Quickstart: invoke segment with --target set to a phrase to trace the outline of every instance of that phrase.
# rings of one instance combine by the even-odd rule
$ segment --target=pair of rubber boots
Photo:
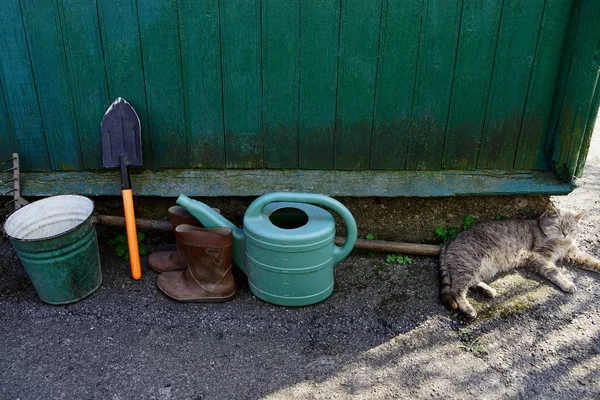
[[[175,232],[177,248],[174,252],[158,252],[150,254],[149,259],[150,268],[160,273],[157,282],[158,287],[164,294],[173,299],[184,302],[221,302],[229,300],[235,296],[236,288],[235,281],[231,270],[232,266],[232,232],[230,228],[203,228],[197,220],[183,208],[178,206],[169,207],[169,217]]]

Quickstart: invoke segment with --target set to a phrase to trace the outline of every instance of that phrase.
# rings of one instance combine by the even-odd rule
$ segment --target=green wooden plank
[[[230,168],[250,168],[263,166],[263,154],[261,128],[262,124],[261,120],[262,108],[261,101],[261,20],[260,0],[246,1],[242,0],[221,1],[220,19],[222,55],[223,94],[226,153],[226,165]]]
[[[300,2],[289,2],[277,0],[264,0],[262,4],[262,64],[263,110],[264,166],[268,168],[298,168],[299,92],[299,78]]]
[[[3,83],[4,97],[14,136],[16,150],[20,155],[20,163],[23,170],[50,170],[50,162],[39,107],[35,84],[33,76],[28,47],[19,0],[6,0],[0,2],[0,25],[4,31],[0,36],[0,79]]]
[[[188,166],[188,139],[185,118],[185,107],[184,103],[178,19],[178,3],[172,1],[138,0],[138,13],[147,101],[151,137],[156,167],[163,168],[175,168]]]
[[[219,25],[219,0],[207,0],[200,2],[192,0],[181,0],[180,5],[180,19],[182,62],[186,116],[190,150],[190,166],[205,168],[221,168],[225,166],[225,157],[223,123],[223,113],[220,40]]]
[[[545,138],[544,151],[547,157],[547,164],[550,164],[550,168],[554,168],[552,159],[554,154],[558,127],[558,121],[560,117],[560,112],[565,96],[567,85],[568,76],[572,61],[575,48],[575,43],[577,31],[577,22],[580,17],[581,5],[581,1],[577,0],[571,0],[572,4],[569,23],[566,36],[563,45],[562,58],[555,91],[550,122],[549,131]]]
[[[300,116],[299,163],[301,169],[333,169],[334,151],[334,141],[338,56],[340,12],[340,0],[301,0],[300,91]]]
[[[579,9],[572,20],[569,29],[574,31],[574,41],[569,44],[574,48],[565,52],[571,56],[569,68],[561,70],[561,74],[567,74],[564,96],[559,111],[553,155],[554,168],[563,179],[570,181],[584,167],[578,162],[581,157],[586,158],[586,136],[587,126],[595,120],[589,117],[596,111],[591,109],[597,104],[595,93],[598,82],[600,67],[600,60],[597,55],[600,50],[600,25],[597,21],[600,17],[600,2],[578,1]]]
[[[64,42],[74,106],[81,147],[83,164],[86,169],[97,169],[102,168],[102,156],[101,137],[98,126],[109,104],[102,45],[100,35],[96,2],[88,0],[59,0],[59,7],[64,37]]]
[[[10,159],[16,148],[14,145],[12,128],[9,119],[9,117],[4,98],[5,97],[2,80],[0,78],[0,163]],[[5,169],[7,164],[2,164],[0,168]]]
[[[335,142],[335,157],[334,164],[336,169],[356,170],[369,168],[369,163],[375,94],[378,55],[382,5],[382,0],[373,1],[349,0],[342,2],[340,36],[340,45]]]
[[[538,169],[546,171],[548,159],[544,151],[544,145],[550,130],[549,128],[553,102],[560,68],[563,48],[562,44],[566,37],[572,3],[572,0],[546,0],[540,34],[537,47],[527,99],[515,162],[514,168],[524,170]]]
[[[473,195],[537,195],[568,194],[575,186],[559,180],[551,173],[538,173],[488,171],[392,171],[276,170],[272,169],[254,170],[240,169],[218,170],[213,169],[191,170],[173,170],[147,171],[132,174],[132,182],[138,196],[150,196],[176,197],[183,193],[189,196],[256,196],[275,191],[311,192],[337,196],[360,197],[439,197]],[[65,192],[94,196],[103,195],[120,196],[120,183],[114,179],[114,172],[87,172],[27,173],[22,175],[24,196],[46,196]],[[219,185],[199,185],[198,182],[219,182]]]
[[[400,170],[405,168],[409,136],[410,119],[413,100],[421,22],[423,0],[413,0],[400,2],[385,0],[383,10],[381,39],[376,91],[375,120],[370,159],[370,168]]]
[[[153,168],[155,164],[148,116],[142,59],[136,0],[97,0],[100,26],[109,96],[109,100],[113,101],[119,97],[126,99],[135,109],[140,119],[141,126],[143,159],[145,168]]]
[[[513,167],[518,143],[518,138],[521,127],[537,44],[544,5],[543,1],[516,0],[505,1],[498,42],[489,99],[487,106],[487,114],[478,161],[478,167],[485,169],[509,169]]]
[[[82,156],[72,101],[72,95],[70,86],[59,13],[56,2],[27,0],[21,2],[35,80],[41,113],[52,169],[59,170],[74,170],[83,168]]]
[[[414,103],[412,110],[410,137],[408,153],[407,170],[437,170],[441,168],[444,144],[444,137],[448,116],[458,40],[462,5],[461,1],[426,0],[419,46],[419,55]]]
[[[465,169],[472,170],[476,168],[481,135],[485,119],[486,108],[493,67],[503,1],[499,0],[466,0],[463,8],[453,87],[447,126],[442,167],[448,169]]]
[[[575,172],[575,176],[580,179],[583,173],[587,158],[589,149],[597,120],[600,103],[600,86],[597,81],[592,102],[590,107],[590,111],[584,136],[580,152],[580,155],[577,161],[577,168]]]

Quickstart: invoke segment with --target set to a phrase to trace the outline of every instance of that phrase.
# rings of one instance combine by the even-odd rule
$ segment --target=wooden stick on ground
[[[168,221],[149,220],[143,219],[135,219],[136,224],[137,228],[141,229],[145,229],[165,231],[173,231],[172,224]],[[119,227],[125,227],[125,218],[123,217],[102,215],[97,215],[98,221],[105,225]]]
[[[376,240],[357,239],[354,248],[375,251],[406,254],[438,257],[442,248],[436,245],[410,243],[396,242]],[[340,245],[344,242],[345,238],[336,237],[335,242],[336,244]]]
[[[398,253],[415,255],[436,257],[440,255],[441,247],[434,245],[373,240],[357,239],[354,248],[382,252]],[[170,222],[166,221],[162,221],[141,219],[136,219],[136,224],[139,229],[146,229],[166,231],[172,231],[172,226]],[[102,215],[97,215],[98,221],[104,225],[120,227],[125,227],[125,220],[123,217]],[[346,238],[336,237],[334,242],[338,245],[343,244]]]

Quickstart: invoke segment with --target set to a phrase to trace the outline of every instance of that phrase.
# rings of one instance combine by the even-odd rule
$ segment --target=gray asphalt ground
[[[243,276],[237,276],[239,294],[233,301],[221,304],[180,304],[159,294],[155,285],[157,274],[147,269],[141,282],[129,279],[128,264],[115,256],[107,242],[116,231],[99,230],[103,284],[91,297],[69,306],[52,306],[41,303],[7,240],[0,239],[0,399],[382,399],[457,398],[600,399],[600,274],[564,267],[580,289],[572,295],[563,294],[551,284],[525,271],[503,275],[492,283],[501,296],[491,301],[476,293],[470,294],[480,315],[476,322],[466,325],[439,304],[436,259],[415,257],[411,265],[386,264],[384,255],[354,254],[337,266],[333,296],[316,306],[284,309],[253,298]],[[581,187],[568,196],[553,199],[558,205],[588,212],[581,233],[582,247],[600,257],[600,133],[595,135]],[[152,251],[162,248],[173,238],[149,233],[148,246]]]

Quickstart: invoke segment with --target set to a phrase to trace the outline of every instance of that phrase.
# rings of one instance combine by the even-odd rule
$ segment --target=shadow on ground
[[[410,266],[385,263],[385,256],[355,255],[337,266],[336,289],[329,299],[312,307],[282,308],[260,301],[251,295],[243,276],[238,274],[239,294],[232,302],[220,304],[179,304],[164,297],[155,290],[156,274],[146,269],[143,280],[134,283],[129,277],[127,263],[116,257],[106,243],[116,231],[100,230],[100,239],[104,281],[100,289],[87,299],[69,306],[51,306],[41,303],[8,242],[0,243],[0,325],[0,360],[5,367],[0,374],[0,398],[151,398],[162,399],[351,398],[480,397],[524,396],[589,397],[599,393],[600,318],[597,307],[600,284],[592,272],[570,270],[581,290],[572,296],[566,295],[529,273],[504,275],[493,284],[502,296],[490,301],[476,294],[471,295],[482,317],[475,324],[463,324],[440,306],[437,297],[436,259],[416,258]],[[157,250],[166,237],[149,235],[149,249]]]

